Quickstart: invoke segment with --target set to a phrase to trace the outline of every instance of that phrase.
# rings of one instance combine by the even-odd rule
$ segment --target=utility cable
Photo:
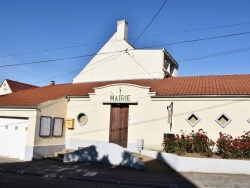
[[[54,59],[41,61],[31,62],[27,63],[23,63],[0,65],[0,68],[5,67],[19,66],[31,64],[36,64],[49,62],[65,60],[72,59],[81,58],[91,56],[107,54],[121,52],[125,52],[129,50],[127,49],[126,50],[110,52],[100,53],[94,54],[90,54],[79,56],[70,57]],[[197,39],[176,42],[163,44],[150,46],[146,47],[138,48],[139,49],[145,49],[149,48],[162,46],[169,45],[173,45],[187,43],[202,41],[216,39],[230,37],[237,36],[241,35],[250,34],[250,32],[245,32],[241,33],[238,33],[226,35],[216,36],[217,37],[212,37]],[[128,49],[130,50],[134,50],[135,49]]]
[[[59,61],[71,59],[81,58],[91,56],[101,55],[113,53],[120,52],[124,52],[125,50],[121,51],[108,52],[104,53],[90,54],[80,56],[68,57],[62,58],[52,59],[48,60],[40,61],[25,63],[10,64],[8,65],[9,64],[4,65],[0,65],[0,68],[5,67],[20,66],[24,65],[37,64],[49,62]]]
[[[250,24],[250,22],[246,22],[244,23],[240,23],[228,25],[216,26],[212,27],[202,28],[187,30],[172,32],[165,33],[152,35],[144,36],[141,38],[154,37],[155,37],[167,35],[178,34],[192,32],[196,32],[200,31],[209,30],[223,28],[232,27],[244,25]]]
[[[146,27],[142,32],[132,44],[133,45],[137,42],[144,33],[148,28],[157,16],[167,1],[168,0],[165,0],[163,4],[161,6],[157,12]]]
[[[217,26],[213,27],[204,28],[188,30],[179,31],[166,33],[152,35],[142,36],[140,37],[143,38],[156,37],[173,34],[178,34],[183,33],[194,32],[206,30],[209,30],[223,28],[239,26],[243,25],[250,24],[250,22],[246,22],[244,23],[240,23],[228,25]],[[98,42],[94,43],[90,43],[78,45],[70,46],[61,47],[48,49],[33,51],[20,53],[5,55],[0,56],[0,58],[15,56],[31,54],[36,53],[45,52],[61,50],[66,49],[81,47],[86,46],[93,45],[104,44],[107,42]],[[132,37],[128,39],[137,39],[134,37]],[[111,42],[116,42],[114,41],[108,41]],[[117,39],[116,41],[118,41]]]
[[[224,35],[213,37],[204,38],[189,40],[185,41],[181,41],[177,42],[169,43],[162,44],[149,46],[148,47],[136,48],[139,49],[144,49],[156,47],[168,45],[173,45],[187,43],[202,41],[216,39],[230,37],[237,36],[241,35],[250,34],[250,32],[245,32],[241,33],[238,33],[226,35]]]
[[[219,52],[215,53],[202,56],[193,56],[189,57],[175,58],[178,62],[181,62],[190,61],[202,59],[209,58],[213,57],[226,55],[230,55],[234,53],[238,53],[248,51],[250,50],[250,47],[246,47],[244,48],[240,48],[227,51]],[[77,69],[70,72],[68,72],[64,74],[44,80],[33,83],[30,84],[34,84],[39,83],[41,82],[50,80],[55,78],[62,77],[66,75],[70,74],[79,70],[82,70],[82,67],[81,69]],[[143,67],[142,68],[147,72]],[[101,62],[99,61],[95,63]],[[129,55],[133,58],[130,54]],[[136,62],[137,64],[139,63],[137,62]],[[153,77],[152,74],[151,76]],[[148,74],[150,74],[149,72]]]
[[[209,58],[213,57],[226,55],[230,55],[234,53],[238,53],[248,51],[250,50],[250,47],[246,47],[244,48],[240,48],[227,51],[219,52],[202,56],[193,56],[189,57],[175,58],[178,62],[181,62],[190,61],[202,59]],[[34,84],[46,81],[57,78],[62,77],[64,76],[80,70],[82,70],[82,68],[78,69],[77,69],[70,72],[64,73],[64,74],[53,77],[47,79],[32,83],[30,84]],[[153,76],[142,67],[145,71],[153,77]],[[102,61],[102,60],[100,61],[94,63],[98,63]],[[134,59],[128,52],[127,53]],[[104,60],[105,60],[111,57],[111,56],[105,59]],[[140,64],[137,61],[135,62],[138,64]],[[91,70],[95,68],[94,66]],[[116,53],[115,55],[117,55]],[[88,71],[90,71],[89,69]],[[80,74],[82,74],[81,72]]]
[[[124,52],[125,54],[125,50],[122,54],[122,52],[117,52],[119,53],[113,54],[113,55],[101,60],[96,62],[92,64],[91,65],[104,61],[106,62],[103,63],[98,65],[90,69],[88,69],[88,70],[78,74],[79,75],[80,75],[92,70],[93,69],[106,63],[123,54]],[[53,77],[43,80],[36,82],[30,83],[31,85],[34,84],[40,83],[46,81],[57,78],[67,75],[80,70],[83,70],[83,68],[79,68],[81,69],[78,69],[65,73],[64,74]],[[108,61],[105,61],[106,59]],[[84,69],[86,67],[85,65]],[[115,56],[117,57],[114,57]],[[110,59],[111,58],[113,59]]]
[[[28,52],[20,53],[13,54],[0,56],[1,57],[8,57],[15,56],[24,55],[43,52],[55,51],[65,49],[74,48],[86,46],[92,45],[103,44],[106,42],[99,42],[97,43],[84,44],[80,45],[70,46],[55,48],[42,50],[32,51]]]
[[[177,58],[178,62],[192,61],[195,60],[204,59],[214,57],[226,55],[230,55],[235,53],[239,53],[243,52],[248,51],[250,50],[250,47],[245,47],[247,48],[241,48],[227,51],[215,53],[214,54],[210,54],[202,56],[197,56],[186,58]],[[178,60],[179,59],[181,60]]]
[[[122,52],[117,53],[112,56],[114,58],[107,60],[109,61],[105,61],[104,63],[99,64],[96,66],[81,73],[78,75],[83,74],[92,70],[96,68],[97,67],[98,67],[114,59],[127,52],[124,51]],[[99,60],[101,61],[95,62],[95,64],[100,62],[104,60]],[[110,55],[109,59],[111,57]]]
[[[77,69],[70,72],[64,73],[64,74],[53,77],[43,80],[31,83],[30,82],[31,85],[39,83],[50,80],[61,77],[68,75],[77,71],[82,70],[82,68],[78,69]]]
[[[136,59],[127,51],[125,52],[132,58],[135,63],[136,61],[136,65],[137,64],[147,73],[153,78],[155,78],[151,75],[152,74],[148,72]]]

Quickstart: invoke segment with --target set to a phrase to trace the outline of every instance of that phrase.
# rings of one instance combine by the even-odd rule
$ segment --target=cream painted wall
[[[5,79],[0,87],[0,95],[4,95],[7,94],[12,93],[12,92],[6,80],[7,79]]]
[[[165,50],[142,50],[136,49],[127,42],[127,25],[125,21],[118,21],[117,31],[110,39],[100,50],[79,74],[73,79],[73,83],[86,82],[106,81],[115,80],[147,79],[163,79],[164,77],[163,67]],[[173,74],[177,77],[177,70],[175,70]]]
[[[62,98],[60,99],[46,102],[38,106],[38,110],[36,118],[35,131],[35,138],[34,145],[37,146],[59,145],[64,145],[65,143],[65,127],[64,125],[63,136],[61,137],[52,137],[52,131],[50,137],[41,137],[39,136],[40,124],[40,117],[43,116],[47,116],[52,117],[52,122],[53,120],[53,118],[56,117],[64,118],[64,123],[65,123],[67,111],[67,100],[66,98]]]
[[[136,122],[130,124],[129,135],[130,133],[130,142],[135,143],[137,139],[144,139],[144,149],[162,149],[161,145],[163,138],[163,133],[167,132],[169,125],[168,127],[167,120],[167,113],[166,106],[162,104],[162,107],[156,106],[155,105],[153,101],[152,103],[150,98],[138,101],[138,106],[130,106],[130,117],[134,118]]]
[[[173,99],[154,99],[159,101],[154,102],[155,105],[158,106],[159,112],[164,109],[168,105],[173,101],[173,124],[171,133],[180,134],[180,129],[189,134],[192,130],[197,131],[200,129],[204,130],[212,140],[216,141],[219,136],[219,132],[230,134],[234,137],[240,136],[244,134],[243,130],[244,131],[250,130],[250,124],[246,121],[249,119],[250,115],[249,111],[250,99],[246,98],[187,98],[177,99],[171,98]],[[223,129],[215,120],[224,112],[232,121]],[[185,119],[194,112],[201,120],[193,128]]]
[[[77,119],[77,115],[82,112],[86,113],[88,116],[88,122],[82,126],[75,122],[75,129],[66,131],[66,137],[69,139],[76,139],[100,141],[104,141],[108,142],[109,138],[110,114],[110,105],[103,105],[103,102],[109,102],[111,94],[118,95],[121,87],[121,93],[131,95],[131,102],[138,102],[138,105],[129,105],[129,117],[130,119],[128,127],[128,144],[136,144],[136,139],[144,139],[144,149],[152,149],[157,150],[162,149],[163,133],[169,133],[180,134],[180,129],[189,134],[193,130],[198,132],[198,129],[202,129],[207,132],[208,136],[215,141],[219,136],[219,132],[228,133],[235,137],[242,135],[244,130],[246,131],[250,130],[250,124],[246,121],[249,119],[250,115],[249,111],[250,99],[244,98],[167,98],[163,99],[155,98],[150,98],[156,94],[149,92],[149,88],[126,84],[119,84],[115,85],[111,85],[100,88],[96,88],[94,94],[90,94],[90,98],[71,98],[68,104],[68,112],[67,117]],[[223,113],[224,113],[232,119],[231,123],[224,128],[223,128],[214,120]],[[194,112],[201,120],[193,128],[185,119]],[[171,131],[168,121],[168,114],[167,107],[173,101],[173,123]]]
[[[121,88],[121,94],[126,95],[131,95],[130,102],[135,102],[139,101],[140,105],[130,105],[129,114],[133,113],[133,106],[141,106],[141,112],[143,112],[144,103],[148,104],[150,100],[150,96],[153,93],[149,93],[149,89],[150,88],[127,84],[120,84],[116,85],[112,85],[99,88],[96,88],[94,94],[90,94],[90,99],[71,98],[68,105],[68,113],[67,118],[75,118],[75,126],[74,130],[67,130],[66,138],[80,139],[87,140],[109,141],[110,114],[110,105],[104,105],[103,102],[109,102],[111,94],[115,95],[119,95]],[[132,126],[131,127],[129,123],[128,134],[128,142],[135,143],[137,138],[133,132],[143,129],[143,125]],[[83,112],[88,115],[88,122],[82,126],[77,123],[77,118],[78,114]],[[138,117],[139,119],[143,117]]]
[[[112,41],[112,39],[97,53],[103,55],[96,55],[84,69],[73,79],[73,83],[84,82],[108,81],[112,80],[143,79],[163,79],[164,77],[163,67],[164,55],[162,50],[131,50],[133,49],[127,42],[123,40],[117,41]],[[127,48],[131,49],[127,52],[122,52]],[[116,53],[106,53],[108,52],[114,52]],[[122,51],[118,53],[117,51]]]
[[[89,140],[108,141],[109,129],[110,106],[108,105],[102,105],[102,104],[101,100],[91,96],[91,102],[89,101],[84,101],[81,99],[70,99],[70,101],[68,104],[68,113],[67,117],[70,118],[74,118],[75,122],[73,131],[69,129],[67,130],[66,131],[66,137],[69,138],[80,139]],[[80,125],[77,120],[77,116],[81,113],[85,113],[87,115],[88,119],[87,123],[84,125]],[[84,145],[80,145],[77,147],[81,147]]]

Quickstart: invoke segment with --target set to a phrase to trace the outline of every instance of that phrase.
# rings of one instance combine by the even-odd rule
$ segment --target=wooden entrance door
[[[109,142],[114,143],[126,148],[127,146],[128,128],[128,119],[129,105],[127,104],[112,104],[111,107],[111,114],[110,133]]]

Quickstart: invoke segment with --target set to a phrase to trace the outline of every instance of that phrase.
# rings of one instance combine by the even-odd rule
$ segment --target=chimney
[[[50,81],[50,85],[55,85],[55,81]]]
[[[117,22],[117,26],[116,39],[119,40],[123,40],[127,41],[127,35],[128,27],[128,23],[124,20],[119,21]]]

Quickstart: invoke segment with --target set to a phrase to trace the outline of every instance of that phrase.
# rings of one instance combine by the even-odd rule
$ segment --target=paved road
[[[18,188],[22,187],[29,188],[29,187],[36,188],[47,188],[51,187],[56,188],[58,187],[63,188],[70,188],[68,187],[80,188],[84,187],[88,188],[114,188],[118,187],[122,188],[129,187],[134,188],[134,186],[116,185],[102,183],[94,182],[78,181],[61,179],[53,178],[35,177],[37,176],[24,175],[9,173],[0,173],[0,187],[3,188]]]
[[[66,164],[59,161],[43,160],[37,160],[29,162],[22,162],[0,157],[0,188],[5,187],[32,187],[44,187],[45,183],[49,187],[67,187],[71,186],[78,187],[143,187],[172,187],[176,188],[187,187],[198,187],[205,188],[209,187],[242,188],[250,188],[250,175],[218,174],[194,173],[180,173],[174,171],[168,167],[162,168],[164,164],[160,164],[155,161],[148,161],[146,165],[153,166],[144,171],[138,171],[128,168],[106,164],[90,163],[82,163]]]
[[[14,188],[25,187],[27,188],[32,187],[41,188],[58,187],[62,188],[67,187],[73,187],[77,188],[83,187],[100,188],[123,188],[150,187],[155,187],[150,185],[146,186],[134,186],[124,185],[105,183],[94,182],[82,181],[70,180],[55,178],[50,178],[40,177],[28,175],[24,175],[12,173],[0,173],[0,188]],[[206,188],[211,187],[225,188],[229,187],[229,188],[233,187],[238,188],[249,188],[249,177],[246,179],[238,176],[228,175],[226,178],[223,174],[224,179],[219,179],[223,176],[215,174],[211,175],[212,174],[202,174],[204,175],[193,173],[187,173],[185,176],[196,182],[196,187],[202,187]],[[161,186],[163,187],[175,188],[182,187],[187,187],[185,186],[178,186],[177,184],[169,185]]]
[[[250,175],[229,174],[219,174],[199,173],[194,173],[191,172],[187,173],[179,173],[188,180],[194,183],[197,187],[206,188],[250,188]]]

